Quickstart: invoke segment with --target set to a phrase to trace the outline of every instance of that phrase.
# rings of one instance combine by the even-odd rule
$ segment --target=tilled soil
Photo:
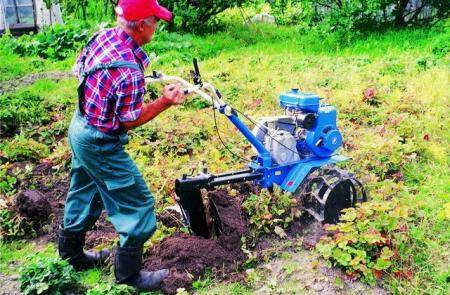
[[[219,189],[208,193],[208,200],[214,203],[222,222],[222,231],[219,237],[207,239],[178,232],[148,249],[144,255],[144,269],[150,271],[165,268],[170,269],[170,275],[163,283],[161,287],[163,292],[169,294],[175,294],[178,288],[190,289],[193,281],[199,279],[207,272],[219,280],[230,282],[244,279],[243,265],[247,258],[241,247],[241,237],[248,234],[248,220],[241,207],[242,201],[251,193],[257,193],[257,188],[247,184],[236,186],[230,186],[229,190]],[[48,179],[52,177],[51,165],[39,164],[33,171],[34,179],[43,179],[34,184],[35,190],[24,190],[17,195],[13,204],[13,209],[33,224],[40,243],[55,241],[57,237],[57,230],[63,219],[64,203],[68,188],[68,180],[58,180],[48,184]],[[92,249],[102,245],[111,245],[119,236],[103,213],[92,230],[87,233],[85,249]],[[306,249],[312,249],[324,231],[320,225],[304,227],[308,221],[302,221],[294,224],[287,232],[288,236],[294,237],[300,234],[303,238],[303,244]],[[180,228],[180,218],[175,211],[164,211],[157,219],[167,226]],[[270,236],[257,242],[255,250],[259,253],[270,247]],[[230,195],[230,188],[236,191]]]
[[[172,236],[165,239],[160,243],[147,250],[144,259],[144,269],[151,270],[166,268],[170,270],[170,276],[162,283],[162,291],[169,294],[175,294],[178,288],[184,288],[189,289],[193,280],[202,276],[207,270],[219,278],[230,280],[243,277],[240,273],[243,263],[246,259],[246,255],[241,251],[241,236],[246,236],[248,223],[241,208],[242,196],[230,197],[226,190],[216,190],[208,194],[209,200],[214,202],[222,222],[222,232],[220,236],[210,239],[184,234],[178,231]],[[65,194],[60,191],[67,191],[67,182],[64,189],[60,190],[42,185],[36,190],[23,190],[15,199],[15,210],[34,225],[40,242],[47,242],[56,240],[58,226],[62,222]],[[118,236],[113,227],[106,219],[106,215],[104,213],[92,230],[87,233],[85,249],[91,249],[100,245],[111,244]],[[164,215],[158,218],[165,223],[170,223],[171,219]],[[48,174],[47,170],[40,167],[36,173]]]
[[[32,173],[33,184],[24,179],[20,185],[21,190],[10,204],[9,210],[16,212],[30,224],[35,232],[37,240],[41,243],[56,241],[59,227],[63,221],[65,200],[69,186],[69,179],[59,179],[54,175],[51,163],[40,163],[35,166]],[[86,249],[91,249],[102,244],[109,244],[118,236],[110,222],[107,221],[105,212],[103,213],[92,230],[87,233],[86,240]],[[15,163],[17,167],[22,168],[31,163],[24,162],[22,163]],[[24,189],[31,186],[35,189]]]
[[[246,258],[245,254],[241,251],[241,243],[240,238],[247,233],[247,229],[248,223],[244,216],[240,206],[240,198],[230,198],[225,190],[217,190],[209,193],[209,199],[214,201],[222,222],[222,234],[217,238],[205,239],[205,238],[179,233],[165,239],[160,243],[154,246],[148,250],[144,258],[144,268],[149,271],[164,268],[170,269],[170,276],[163,282],[162,287],[163,292],[170,294],[175,294],[178,288],[190,288],[192,280],[201,277],[207,269],[212,272],[216,277],[222,278],[226,275],[235,275],[242,269],[242,265]]]

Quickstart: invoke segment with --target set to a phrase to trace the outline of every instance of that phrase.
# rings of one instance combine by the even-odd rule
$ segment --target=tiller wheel
[[[220,236],[222,229],[222,225],[217,207],[212,200],[209,200],[206,193],[208,189],[212,189],[218,186],[255,180],[260,179],[263,175],[250,169],[235,171],[215,175],[209,174],[206,170],[198,176],[189,176],[185,175],[181,178],[176,180],[175,185],[175,190],[182,213],[189,229],[196,235],[208,238],[215,236]]]
[[[317,220],[324,223],[333,224],[337,223],[342,209],[353,207],[359,202],[367,201],[367,194],[361,182],[356,179],[354,175],[338,168],[331,166],[326,166],[316,170],[308,175],[308,176],[297,190],[295,194],[300,201],[303,208],[305,210]]]

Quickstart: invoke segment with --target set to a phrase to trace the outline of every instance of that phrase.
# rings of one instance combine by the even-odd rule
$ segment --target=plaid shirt
[[[88,123],[101,131],[109,133],[115,133],[121,130],[120,122],[135,121],[140,115],[145,93],[145,83],[143,71],[131,68],[109,68],[111,69],[99,70],[87,78],[84,90],[85,96],[82,106]],[[94,66],[101,63],[107,63],[113,61],[127,61],[136,63],[140,65],[142,69],[146,68],[149,64],[149,58],[133,39],[120,28],[101,30],[95,39],[91,44],[89,48],[89,52],[86,53],[85,70],[89,70]],[[73,70],[79,80],[81,75],[80,68],[82,68],[80,60],[86,49],[83,49],[74,66]]]

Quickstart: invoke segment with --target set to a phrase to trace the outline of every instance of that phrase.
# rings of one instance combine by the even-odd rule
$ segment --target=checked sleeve
[[[145,82],[144,78],[140,72],[136,70],[126,70],[127,73],[124,78],[121,79],[116,93],[117,95],[117,100],[116,104],[115,113],[118,118],[120,122],[125,122],[134,121],[138,119],[141,113],[144,99],[145,91]]]

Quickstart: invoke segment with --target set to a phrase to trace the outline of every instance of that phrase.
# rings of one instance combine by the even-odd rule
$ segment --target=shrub
[[[277,24],[290,25],[301,25],[310,22],[312,14],[311,7],[310,5],[301,1],[295,0],[271,0],[270,3],[271,10],[271,14],[275,17]]]
[[[276,17],[278,23],[285,24],[297,24],[305,32],[311,32],[316,33],[327,42],[335,45],[348,44],[357,37],[370,30],[379,31],[380,28],[398,28],[413,25],[430,24],[449,17],[450,5],[448,1],[441,0],[423,1],[415,4],[419,5],[412,11],[408,10],[410,1],[406,1],[380,0],[367,0],[347,1],[325,0],[270,0],[271,11]],[[427,9],[433,11],[429,18],[419,17],[420,13]],[[440,52],[439,46],[436,50]]]
[[[412,275],[407,261],[401,261],[398,250],[409,243],[407,222],[410,218],[411,208],[401,205],[396,200],[391,201],[373,201],[360,204],[355,208],[344,209],[340,223],[327,227],[331,235],[322,238],[320,242],[316,245],[316,249],[322,257],[329,261],[332,265],[342,268],[350,278],[362,277],[363,280],[372,285],[384,274],[401,274],[407,277]]]
[[[213,17],[229,8],[239,6],[248,1],[238,0],[220,0],[200,1],[192,0],[188,1],[174,0],[167,0],[162,3],[174,12],[175,17],[173,22],[173,26],[175,29],[200,33],[206,30],[208,25],[211,25]]]
[[[20,289],[23,295],[46,294],[63,294],[74,293],[74,290],[79,289],[79,277],[74,269],[67,261],[58,258],[38,257],[36,261],[32,261],[20,270]]]
[[[0,46],[0,50],[5,52],[10,51],[23,56],[30,56],[30,55],[57,60],[62,60],[72,55],[85,44],[89,37],[89,31],[81,25],[76,23],[66,23],[68,24],[61,25],[57,24],[46,28],[42,31],[36,34],[23,35],[18,38],[13,38],[12,36],[8,35],[1,38]]]

